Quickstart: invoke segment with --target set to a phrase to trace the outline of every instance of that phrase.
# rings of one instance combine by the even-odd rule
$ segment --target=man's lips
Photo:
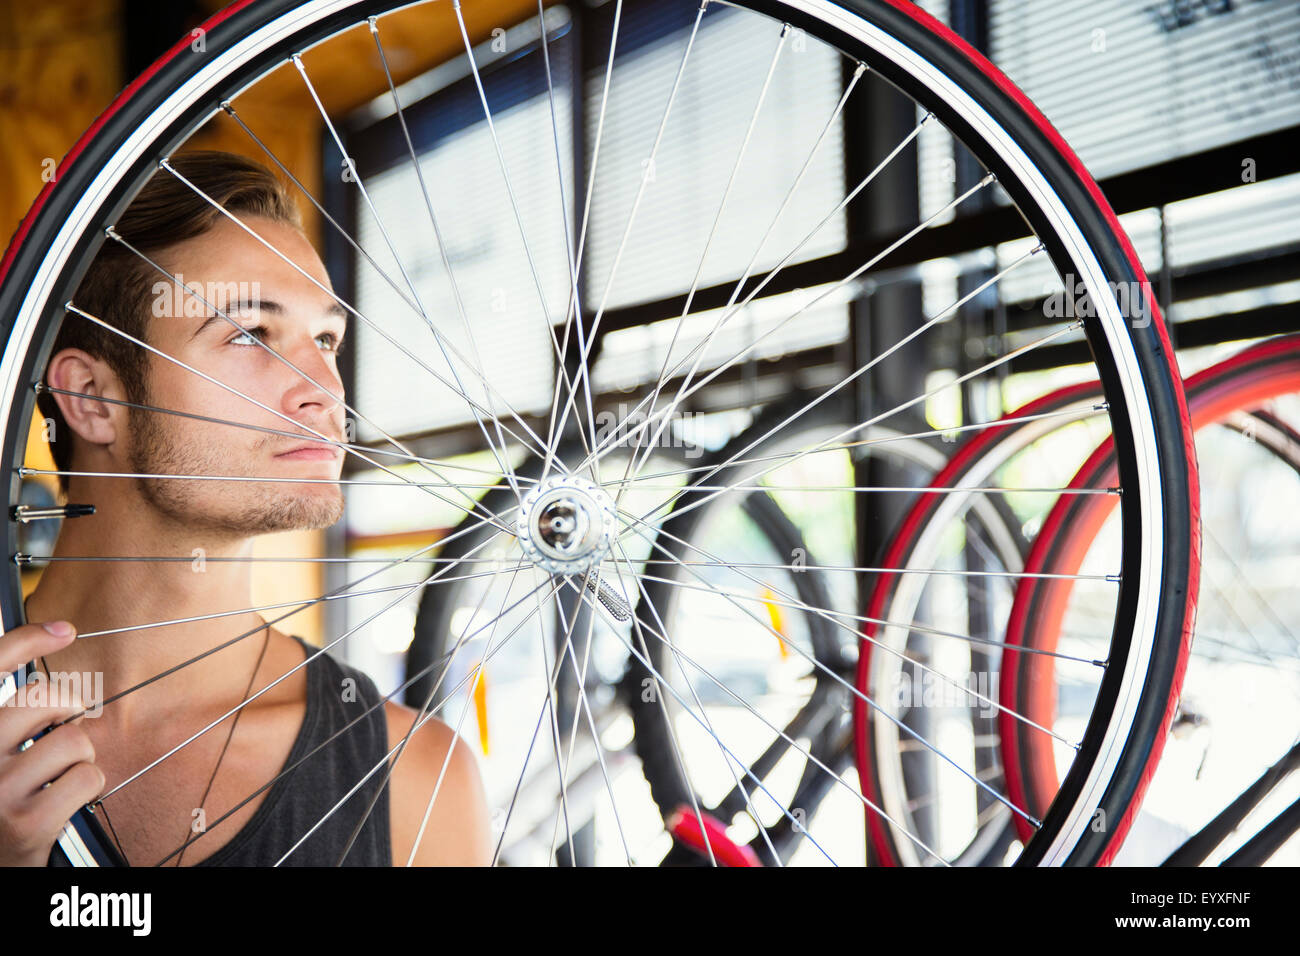
[[[321,442],[315,442],[297,446],[274,456],[278,459],[297,460],[336,460],[343,452],[337,447]]]

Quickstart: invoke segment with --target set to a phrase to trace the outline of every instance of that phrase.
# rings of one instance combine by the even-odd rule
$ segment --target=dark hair
[[[231,214],[258,215],[302,229],[298,208],[284,186],[268,168],[240,155],[215,151],[193,151],[173,156],[169,164],[183,177]],[[71,300],[78,308],[142,341],[148,341],[151,289],[160,276],[155,267],[111,237],[104,242]],[[159,251],[208,231],[222,214],[204,197],[166,170],[159,168],[113,226],[127,243],[156,260]],[[66,348],[79,348],[105,362],[121,380],[129,402],[147,403],[149,394],[147,376],[151,355],[138,345],[74,313],[65,314],[50,356]],[[51,392],[38,393],[40,414],[54,422],[53,437],[66,436],[64,440],[49,442],[57,470],[70,471],[73,454],[73,436]],[[58,476],[64,494],[68,489],[67,475]]]

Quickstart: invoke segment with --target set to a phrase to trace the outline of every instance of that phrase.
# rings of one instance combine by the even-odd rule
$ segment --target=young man
[[[26,605],[29,622],[71,622],[78,632],[126,630],[75,641],[34,623],[0,636],[0,667],[11,670],[36,657],[49,672],[102,673],[106,698],[133,687],[243,633],[250,636],[110,702],[98,717],[65,724],[20,753],[17,746],[34,731],[74,712],[67,707],[0,709],[0,863],[43,864],[62,825],[76,808],[108,792],[265,687],[247,706],[106,798],[96,812],[131,865],[271,865],[292,847],[412,728],[416,711],[381,699],[370,679],[324,655],[295,670],[315,650],[292,634],[293,618],[266,627],[281,611],[252,612],[251,564],[252,538],[265,533],[332,526],[342,515],[341,448],[313,439],[313,432],[339,441],[344,433],[343,391],[336,360],[347,315],[333,298],[166,170],[160,170],[115,226],[124,240],[211,302],[204,305],[119,242],[109,239],[73,299],[73,304],[189,367],[167,360],[73,312],[66,317],[44,379],[55,390],[41,394],[41,411],[55,422],[52,450],[60,470],[95,473],[66,480],[68,502],[95,504],[94,515],[65,520],[55,551],[57,557],[166,556],[183,561],[51,561]],[[491,860],[487,807],[475,759],[447,725],[433,718],[416,730],[376,799],[382,768],[287,857],[285,865],[335,865],[373,797],[376,804],[344,863],[356,865],[406,864],[449,749],[452,754],[413,861],[417,864],[484,864]],[[228,153],[191,153],[172,160],[177,171],[327,289],[331,284],[282,187],[265,167]],[[298,479],[272,482],[144,478],[137,475],[208,475]],[[219,823],[218,819],[322,743],[317,753]],[[206,416],[207,421],[101,401],[100,397]],[[231,425],[227,421],[301,434],[302,440]],[[197,371],[266,406],[262,408],[198,375]],[[294,367],[258,346],[258,339]]]

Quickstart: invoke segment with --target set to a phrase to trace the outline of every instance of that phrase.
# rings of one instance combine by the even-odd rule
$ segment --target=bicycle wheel
[[[1246,530],[1226,522],[1225,511],[1236,484],[1207,483],[1205,502],[1214,502],[1213,521],[1207,516],[1206,538],[1217,543],[1213,561],[1207,561],[1198,630],[1204,639],[1194,645],[1189,670],[1196,670],[1201,693],[1210,685],[1227,695],[1238,681],[1232,667],[1243,662],[1278,669],[1282,682],[1297,645],[1273,609],[1282,591],[1264,596],[1239,565],[1278,560],[1293,548],[1294,534],[1284,521],[1273,521],[1274,547],[1262,546],[1269,558],[1252,558],[1254,548],[1234,547],[1230,553],[1222,543],[1248,541]],[[1249,473],[1263,478],[1295,475],[1300,458],[1290,428],[1262,412],[1268,404],[1300,391],[1300,354],[1297,336],[1285,336],[1255,345],[1188,378],[1186,388],[1198,442],[1215,450],[1213,460],[1249,460]],[[1088,613],[1093,596],[1078,592],[1072,578],[1025,577],[1018,586],[1008,632],[1008,664],[1002,673],[1001,694],[1031,720],[1057,726],[1072,722],[1083,703],[1071,685],[1070,676],[1057,674],[1055,652],[1060,648],[1087,654],[1074,628],[1079,617]],[[1029,570],[1069,576],[1097,562],[1097,552],[1104,549],[1111,503],[1105,496],[1085,495],[1057,501],[1025,565]],[[1031,810],[1049,798],[1059,771],[1056,749],[1002,720],[1002,742],[1012,797]],[[1283,724],[1265,741],[1261,729],[1238,748],[1260,747],[1264,753],[1253,758],[1257,766],[1227,774],[1242,786],[1293,743],[1293,730]],[[1070,483],[1077,488],[1103,488],[1114,472],[1109,444],[1102,444]],[[1236,610],[1244,592],[1254,592],[1254,612]],[[1250,703],[1239,698],[1234,705],[1218,704],[1219,718]],[[1207,714],[1184,714],[1179,724],[1204,723]],[[1189,780],[1184,782],[1176,802],[1187,805]],[[1030,655],[1014,649],[1022,647],[1049,653]],[[1201,823],[1213,812],[1200,808]],[[1179,702],[1175,694],[1169,705],[1175,712]],[[1136,818],[1137,803],[1129,811]]]
[[[1088,307],[1052,331],[975,371],[981,375],[1045,345],[1082,334],[1103,387],[1123,491],[1123,564],[1113,618],[1106,625],[1109,665],[1075,760],[1021,858],[1024,863],[1090,863],[1103,857],[1115,834],[1094,824],[1096,815],[1118,820],[1136,796],[1185,659],[1197,568],[1195,468],[1184,402],[1166,333],[1136,256],[1095,184],[1050,125],[1006,79],[943,26],[905,3],[880,0],[758,0],[747,4],[606,4],[611,86],[637,63],[636,53],[617,59],[620,14],[665,22],[670,13],[683,24],[680,74],[691,74],[693,41],[715,51],[739,34],[763,52],[754,63],[776,62],[795,32],[852,77],[827,125],[840,123],[843,105],[865,73],[908,110],[949,130],[988,172],[973,190],[992,189],[1015,207],[1040,243],[989,282],[1025,261],[1049,262],[1059,288]],[[278,68],[310,74],[296,54],[354,27],[381,42],[385,15],[407,4],[345,0],[246,0],[221,11],[204,26],[204,55],[194,56],[188,37],[127,89],[65,158],[55,183],[38,198],[0,266],[0,311],[8,344],[0,368],[5,460],[15,467],[23,462],[36,387],[60,322],[95,319],[66,309],[92,254],[122,237],[105,233],[152,173],[175,176],[175,164],[159,164],[183,146],[199,126]],[[635,569],[615,545],[680,502],[673,491],[640,516],[621,509],[621,489],[638,475],[604,488],[583,475],[611,444],[598,442],[587,392],[594,378],[592,349],[605,309],[576,301],[552,314],[541,295],[545,346],[559,353],[553,368],[576,369],[576,377],[556,373],[545,438],[499,399],[510,375],[451,348],[424,314],[451,377],[416,361],[467,409],[507,481],[515,478],[510,462],[529,449],[546,457],[546,479],[514,486],[518,503],[483,520],[520,533],[518,564],[547,572],[551,597],[563,589],[577,595],[596,615],[608,616],[622,575],[634,581]],[[715,331],[761,292],[763,282],[742,300],[743,277],[725,315],[670,369],[671,345],[648,403],[661,429],[685,403],[716,397],[727,408],[725,371],[744,361],[752,346],[701,373]],[[653,169],[654,149],[628,189],[595,196],[595,206],[632,228]],[[577,462],[556,459],[558,439],[576,418],[592,439],[592,454]],[[504,157],[491,123],[481,127],[504,173],[502,219],[520,225]],[[836,376],[835,393],[887,361],[906,343],[900,341]],[[834,287],[846,289],[925,226],[924,222],[878,250]],[[648,644],[672,640],[631,619],[635,634],[622,632],[628,652],[645,663]],[[6,628],[23,619],[18,575],[12,572],[0,597]],[[854,423],[846,440],[926,400],[922,393]],[[634,111],[645,133],[666,124],[679,85],[675,79],[662,112]],[[460,4],[431,6],[449,30],[469,41]],[[564,298],[587,261],[581,254],[559,264]],[[381,431],[388,440],[424,475],[438,463],[420,459]],[[622,242],[602,275],[606,296],[622,259]],[[345,451],[375,469],[374,447],[347,445]],[[917,324],[907,342],[942,324],[945,310]],[[709,241],[683,227],[682,247],[708,251]],[[781,260],[763,259],[770,280],[797,252],[797,246]],[[884,157],[881,169],[913,142],[919,126]],[[380,361],[405,366],[415,357],[400,348]],[[805,447],[783,459],[786,466],[824,449]],[[869,184],[872,174],[826,217],[831,219]],[[760,76],[754,86],[759,115],[767,86]],[[608,132],[619,141],[639,141],[621,126]],[[493,347],[529,351],[528,343],[507,341]],[[413,493],[433,490],[403,474]],[[421,295],[404,269],[400,271],[416,301]],[[431,578],[411,584],[411,592],[438,584]],[[663,700],[672,685],[654,673]],[[676,700],[683,713],[699,718],[688,701]],[[565,217],[567,247],[578,232]],[[467,65],[480,92],[478,71],[471,55]],[[360,311],[343,301],[344,308],[372,328]],[[680,207],[667,210],[670,224],[683,215]],[[518,256],[500,264],[520,272]],[[335,128],[312,92],[328,130]],[[880,811],[856,793],[866,812]],[[837,775],[835,789],[854,788]],[[719,219],[730,193],[722,188]],[[583,585],[595,579],[597,599]]]

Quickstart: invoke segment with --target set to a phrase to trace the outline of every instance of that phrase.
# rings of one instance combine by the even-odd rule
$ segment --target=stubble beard
[[[285,531],[326,528],[338,522],[345,506],[339,485],[311,483],[307,493],[289,482],[217,481],[187,481],[171,478],[136,478],[136,484],[143,499],[158,512],[183,525],[223,537],[237,539]],[[144,474],[187,475],[243,475],[242,471],[212,451],[219,446],[203,441],[186,441],[175,426],[161,422],[170,416],[130,407],[131,440],[130,461],[134,471]],[[258,461],[269,444],[270,435],[244,461]]]

